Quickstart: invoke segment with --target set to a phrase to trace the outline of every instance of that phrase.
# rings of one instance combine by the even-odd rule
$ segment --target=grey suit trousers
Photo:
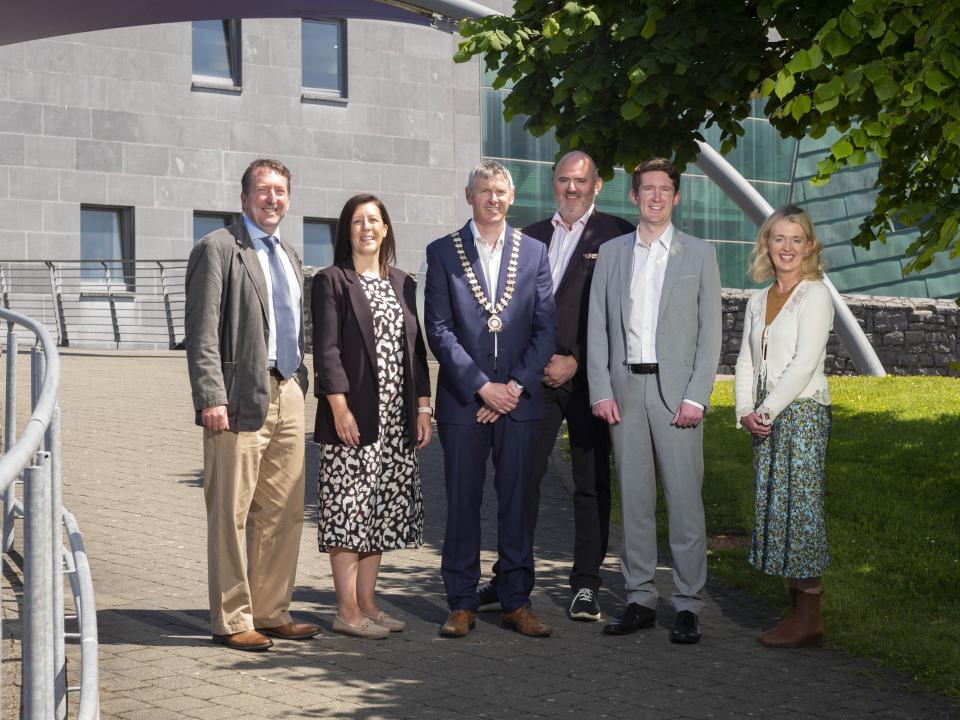
[[[615,453],[623,513],[624,544],[621,562],[628,602],[655,608],[659,597],[653,579],[657,564],[656,521],[656,468],[659,467],[666,500],[675,589],[672,599],[676,611],[689,610],[699,615],[703,607],[702,593],[707,574],[704,512],[701,495],[703,477],[702,424],[694,429],[680,429],[670,424],[675,411],[667,408],[660,394],[657,375],[627,375],[625,396],[616,398],[621,412],[621,422],[611,426],[611,437]]]

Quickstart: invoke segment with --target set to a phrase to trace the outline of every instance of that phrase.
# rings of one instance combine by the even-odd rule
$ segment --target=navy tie
[[[295,318],[295,311],[292,304],[289,283],[279,256],[279,241],[277,237],[269,236],[264,238],[268,249],[272,288],[272,293],[276,342],[276,369],[285,378],[291,377],[299,366],[299,344]]]

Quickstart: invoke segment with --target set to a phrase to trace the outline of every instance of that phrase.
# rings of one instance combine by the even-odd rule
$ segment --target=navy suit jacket
[[[551,277],[545,245],[527,236],[521,236],[515,292],[507,307],[500,315],[504,324],[498,338],[498,361],[494,371],[494,339],[487,327],[488,314],[474,297],[450,234],[431,243],[426,249],[427,269],[425,292],[425,329],[428,343],[439,364],[439,372],[436,396],[437,422],[476,424],[476,414],[481,405],[477,393],[486,382],[506,382],[512,377],[525,387],[517,407],[509,415],[516,421],[539,420],[543,412],[542,374],[555,348],[556,322]],[[459,232],[465,253],[484,292],[490,298],[469,222]],[[502,294],[513,242],[513,229],[507,224],[497,289]]]

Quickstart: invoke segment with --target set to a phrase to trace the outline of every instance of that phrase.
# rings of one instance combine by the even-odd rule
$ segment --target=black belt
[[[636,374],[657,374],[658,370],[658,363],[636,363],[632,364],[628,363],[626,366],[629,373]]]
[[[287,379],[280,372],[276,367],[270,367],[269,370],[269,374],[273,377],[282,382]]]

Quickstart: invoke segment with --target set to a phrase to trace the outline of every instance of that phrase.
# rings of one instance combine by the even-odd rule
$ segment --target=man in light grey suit
[[[621,618],[603,629],[607,635],[626,635],[654,625],[658,597],[653,578],[657,563],[655,514],[656,498],[656,467],[660,469],[667,505],[675,591],[672,598],[677,617],[669,639],[679,644],[700,642],[699,615],[703,606],[701,594],[706,578],[705,522],[701,493],[703,475],[702,420],[713,387],[721,345],[721,311],[719,269],[711,245],[677,230],[672,224],[672,213],[680,198],[680,174],[668,160],[658,158],[641,163],[633,173],[631,200],[639,208],[638,230],[601,245],[591,288],[588,322],[588,378],[593,414],[610,424],[622,501],[624,542],[621,564],[628,604]]]
[[[276,160],[262,159],[250,163],[241,180],[242,221],[203,237],[191,252],[185,278],[185,321],[187,360],[197,424],[204,427],[204,491],[208,520],[208,580],[213,640],[236,650],[261,651],[273,646],[270,637],[302,641],[320,633],[317,625],[294,622],[289,613],[303,522],[304,470],[304,397],[308,381],[303,363],[302,264],[293,247],[280,239],[279,227],[289,207],[290,171]]]

